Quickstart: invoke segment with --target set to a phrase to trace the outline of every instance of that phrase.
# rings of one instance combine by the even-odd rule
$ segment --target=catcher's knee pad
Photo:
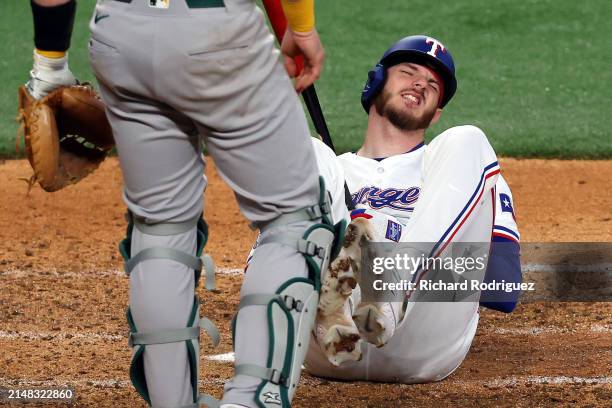
[[[151,259],[167,259],[181,263],[194,270],[196,288],[203,268],[206,272],[206,288],[211,290],[215,287],[214,276],[214,268],[210,257],[202,253],[208,237],[208,230],[207,225],[201,216],[196,220],[180,223],[162,223],[151,225],[144,224],[128,213],[127,237],[120,243],[120,251],[125,261],[125,269],[128,276],[134,267],[140,262]],[[185,327],[147,332],[140,332],[133,318],[129,306],[126,313],[130,329],[129,344],[134,349],[130,371],[130,379],[138,392],[150,406],[151,401],[144,370],[144,351],[148,345],[184,342],[187,349],[190,372],[190,381],[193,392],[193,404],[179,408],[197,407],[201,404],[216,406],[216,400],[207,395],[198,395],[199,353],[199,332],[202,328],[209,334],[215,346],[219,343],[220,336],[217,328],[209,319],[199,317],[199,299],[194,295],[193,307],[186,319]],[[156,247],[146,248],[135,254],[131,253],[131,236],[134,227],[142,232],[151,235],[173,235],[183,233],[193,228],[195,223],[197,227],[197,247],[196,256],[187,253],[173,248]]]
[[[304,221],[315,221],[300,235],[288,232],[265,236],[260,240],[259,247],[271,243],[278,243],[293,247],[304,256],[308,269],[308,278],[292,278],[284,283],[272,294],[252,294],[244,296],[240,301],[239,309],[254,305],[267,306],[268,323],[270,340],[266,367],[250,364],[240,364],[235,367],[235,374],[256,377],[262,380],[256,391],[255,402],[261,407],[290,407],[300,376],[302,363],[307,352],[310,335],[315,319],[321,283],[321,273],[327,270],[330,261],[336,257],[342,244],[346,222],[342,221],[334,226],[331,221],[331,200],[324,187],[324,181],[320,178],[321,194],[319,204],[292,213],[283,215],[262,227],[265,230],[269,228]],[[233,334],[235,337],[236,318],[232,323]]]

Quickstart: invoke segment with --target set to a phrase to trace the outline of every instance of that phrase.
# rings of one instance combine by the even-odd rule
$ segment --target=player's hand
[[[62,73],[56,73],[52,75],[45,75],[45,73],[37,72],[33,71],[31,72],[29,81],[25,84],[28,91],[35,99],[40,100],[56,89],[62,86],[70,86],[76,84],[76,80],[73,74],[68,70]]]
[[[325,57],[325,53],[316,29],[306,33],[296,32],[287,29],[281,45],[281,51],[284,57],[284,65],[290,77],[295,78],[295,88],[297,92],[301,92],[313,84],[315,80],[319,78],[322,70]],[[303,56],[304,62],[304,67],[302,71],[298,73],[298,67],[294,59],[296,56]]]
[[[68,66],[67,57],[55,59],[48,58],[38,55],[35,51],[34,56],[34,63],[33,68],[30,72],[30,78],[26,84],[26,88],[29,94],[35,99],[40,100],[56,89],[62,86],[70,86],[76,84],[77,81]]]

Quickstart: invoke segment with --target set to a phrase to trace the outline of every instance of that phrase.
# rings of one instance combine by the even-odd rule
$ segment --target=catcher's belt
[[[21,124],[28,159],[35,173],[30,180],[30,187],[37,181],[44,190],[51,192],[59,190],[84,178],[100,165],[114,145],[111,128],[106,116],[103,102],[89,84],[59,87],[41,100],[34,99],[23,85],[19,90],[19,113],[18,120]],[[20,139],[18,136],[16,145],[19,150]]]

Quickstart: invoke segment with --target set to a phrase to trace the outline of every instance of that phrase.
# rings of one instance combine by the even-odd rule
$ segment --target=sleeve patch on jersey
[[[402,231],[402,227],[400,224],[390,220],[388,220],[388,223],[385,237],[390,240],[397,242],[399,242],[401,235]]]
[[[508,194],[500,193],[499,195],[501,207],[502,212],[510,212],[514,217],[514,210],[512,204],[512,202]]]

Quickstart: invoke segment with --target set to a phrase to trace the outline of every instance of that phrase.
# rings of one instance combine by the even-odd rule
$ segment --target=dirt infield
[[[125,233],[124,206],[121,200],[121,177],[117,159],[108,159],[98,171],[79,184],[49,195],[36,186],[27,196],[27,184],[19,178],[29,178],[31,172],[26,161],[4,161],[0,166],[0,387],[25,389],[70,386],[76,391],[75,407],[128,407],[145,405],[130,385],[127,373],[130,356],[124,312],[129,287],[116,246]],[[612,303],[533,303],[521,305],[510,316],[482,309],[480,326],[471,350],[462,366],[449,378],[437,384],[411,385],[334,382],[305,375],[295,401],[295,407],[388,407],[493,406],[514,407],[555,406],[612,407]],[[522,240],[532,242],[612,242],[612,161],[556,161],[501,159],[502,171],[512,188]],[[230,189],[220,181],[211,163],[207,172],[210,180],[206,200],[206,216],[211,228],[209,251],[220,270],[217,293],[199,291],[204,313],[220,325],[223,343],[215,350],[203,339],[201,390],[220,397],[224,381],[232,375],[228,354],[231,350],[230,320],[237,306],[243,262],[255,236],[239,213]],[[0,406],[15,406],[12,402],[0,402]],[[54,404],[29,404],[25,406],[50,406]]]

